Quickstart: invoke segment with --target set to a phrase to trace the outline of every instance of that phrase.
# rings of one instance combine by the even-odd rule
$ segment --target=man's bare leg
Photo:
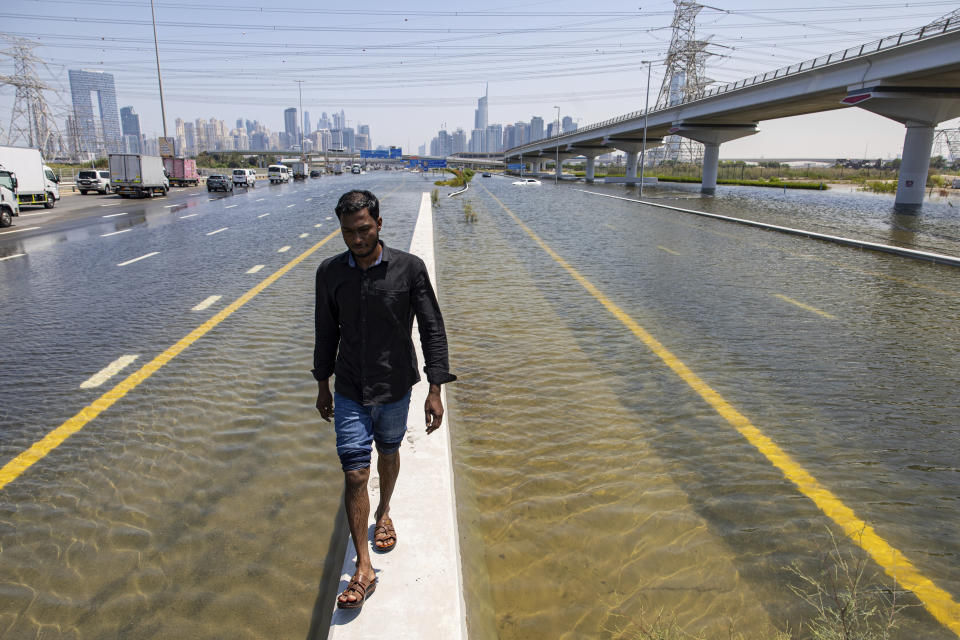
[[[376,513],[376,527],[380,526],[389,518],[390,502],[397,480],[400,468],[400,456],[399,450],[392,454],[386,455],[378,453],[378,468],[380,491],[380,501]],[[379,548],[392,546],[395,542],[396,538],[384,540],[375,540],[374,544]]]
[[[369,476],[369,467],[345,472],[345,508],[352,539],[357,552],[356,570],[353,578],[359,578],[364,585],[369,585],[376,577],[371,562],[367,542],[367,524],[369,513],[369,501],[367,487]],[[350,591],[339,596],[338,600],[342,602],[356,602],[359,598],[356,593]]]

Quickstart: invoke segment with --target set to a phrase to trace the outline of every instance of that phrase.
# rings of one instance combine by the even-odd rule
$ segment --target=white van
[[[252,169],[234,169],[232,175],[233,185],[238,186],[255,187],[256,179],[256,172]]]
[[[289,182],[291,175],[288,167],[284,165],[270,165],[268,168],[268,178],[272,184],[283,183]]]

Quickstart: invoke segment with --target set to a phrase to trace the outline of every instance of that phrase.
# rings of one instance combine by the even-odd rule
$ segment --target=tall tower
[[[12,45],[10,49],[4,50],[0,54],[13,58],[15,72],[13,76],[0,75],[0,85],[10,85],[15,87],[15,97],[10,124],[5,143],[11,145],[20,145],[40,149],[46,157],[50,157],[69,151],[58,129],[51,110],[45,99],[44,93],[52,88],[40,81],[37,67],[44,63],[32,53],[32,49],[39,44],[26,39],[4,36]]]
[[[475,120],[474,129],[479,129],[485,131],[488,125],[488,83],[487,83],[484,96],[478,99],[478,106],[475,112]]]
[[[686,100],[699,98],[703,96],[709,81],[705,75],[705,62],[710,53],[705,51],[710,39],[698,40],[696,36],[696,18],[703,6],[692,0],[674,0],[675,11],[672,23],[672,36],[665,62],[666,69],[662,85],[654,109],[666,108]],[[690,163],[701,163],[704,145],[679,136],[670,136],[664,139],[664,147],[660,154],[664,162],[672,161]]]

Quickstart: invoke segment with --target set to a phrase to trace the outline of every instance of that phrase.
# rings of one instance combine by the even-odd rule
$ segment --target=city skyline
[[[643,108],[646,86],[645,59],[653,60],[651,90],[656,96],[669,39],[660,34],[670,23],[674,3],[663,0],[638,8],[625,2],[612,2],[601,11],[583,11],[579,4],[558,0],[548,13],[540,8],[455,12],[438,3],[418,3],[415,7],[377,1],[356,9],[274,9],[264,14],[251,0],[238,0],[210,38],[209,25],[184,23],[171,8],[158,7],[158,37],[168,123],[176,117],[194,121],[198,115],[233,122],[239,117],[262,123],[272,131],[283,130],[282,109],[298,103],[297,80],[302,80],[304,114],[350,110],[354,129],[362,121],[376,132],[375,144],[413,149],[431,140],[441,128],[465,130],[469,145],[482,113],[476,96],[484,94],[486,123],[515,124],[537,115],[550,123],[554,104],[580,127]],[[808,17],[804,6],[769,9],[761,0],[729,0],[721,10],[705,8],[698,19],[698,33],[711,42],[706,74],[718,83],[737,80],[928,23],[954,8],[950,2],[927,2],[917,7],[865,4],[823,7]],[[45,0],[11,0],[8,31],[39,39],[36,54],[47,62],[52,77],[41,79],[60,89],[61,102],[68,102],[67,69],[89,69],[115,77],[117,103],[132,106],[140,117],[142,135],[154,139],[162,133],[149,7],[111,3],[111,21],[96,21],[79,6],[54,5],[64,21],[43,22]],[[902,151],[903,125],[855,108],[759,123],[760,134],[724,145],[723,157],[894,157]],[[0,95],[0,114],[11,110],[13,95]],[[66,109],[60,104],[57,124],[67,130]],[[376,15],[375,26],[359,24]],[[323,43],[309,36],[323,34]]]

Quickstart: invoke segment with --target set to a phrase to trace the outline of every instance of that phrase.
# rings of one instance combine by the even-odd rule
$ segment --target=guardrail
[[[960,30],[960,16],[952,16],[940,22],[936,22],[897,34],[791,65],[731,83],[715,86],[706,90],[702,96],[689,97],[666,107],[650,110],[649,113],[655,113],[722,94],[739,90],[817,69],[829,65],[856,59],[882,51],[944,34],[950,32]],[[535,142],[505,150],[505,157],[517,155],[528,149],[537,149],[546,141],[562,143],[566,139],[586,132],[642,117],[645,111],[639,110],[579,128],[573,132],[556,137],[543,138]]]

